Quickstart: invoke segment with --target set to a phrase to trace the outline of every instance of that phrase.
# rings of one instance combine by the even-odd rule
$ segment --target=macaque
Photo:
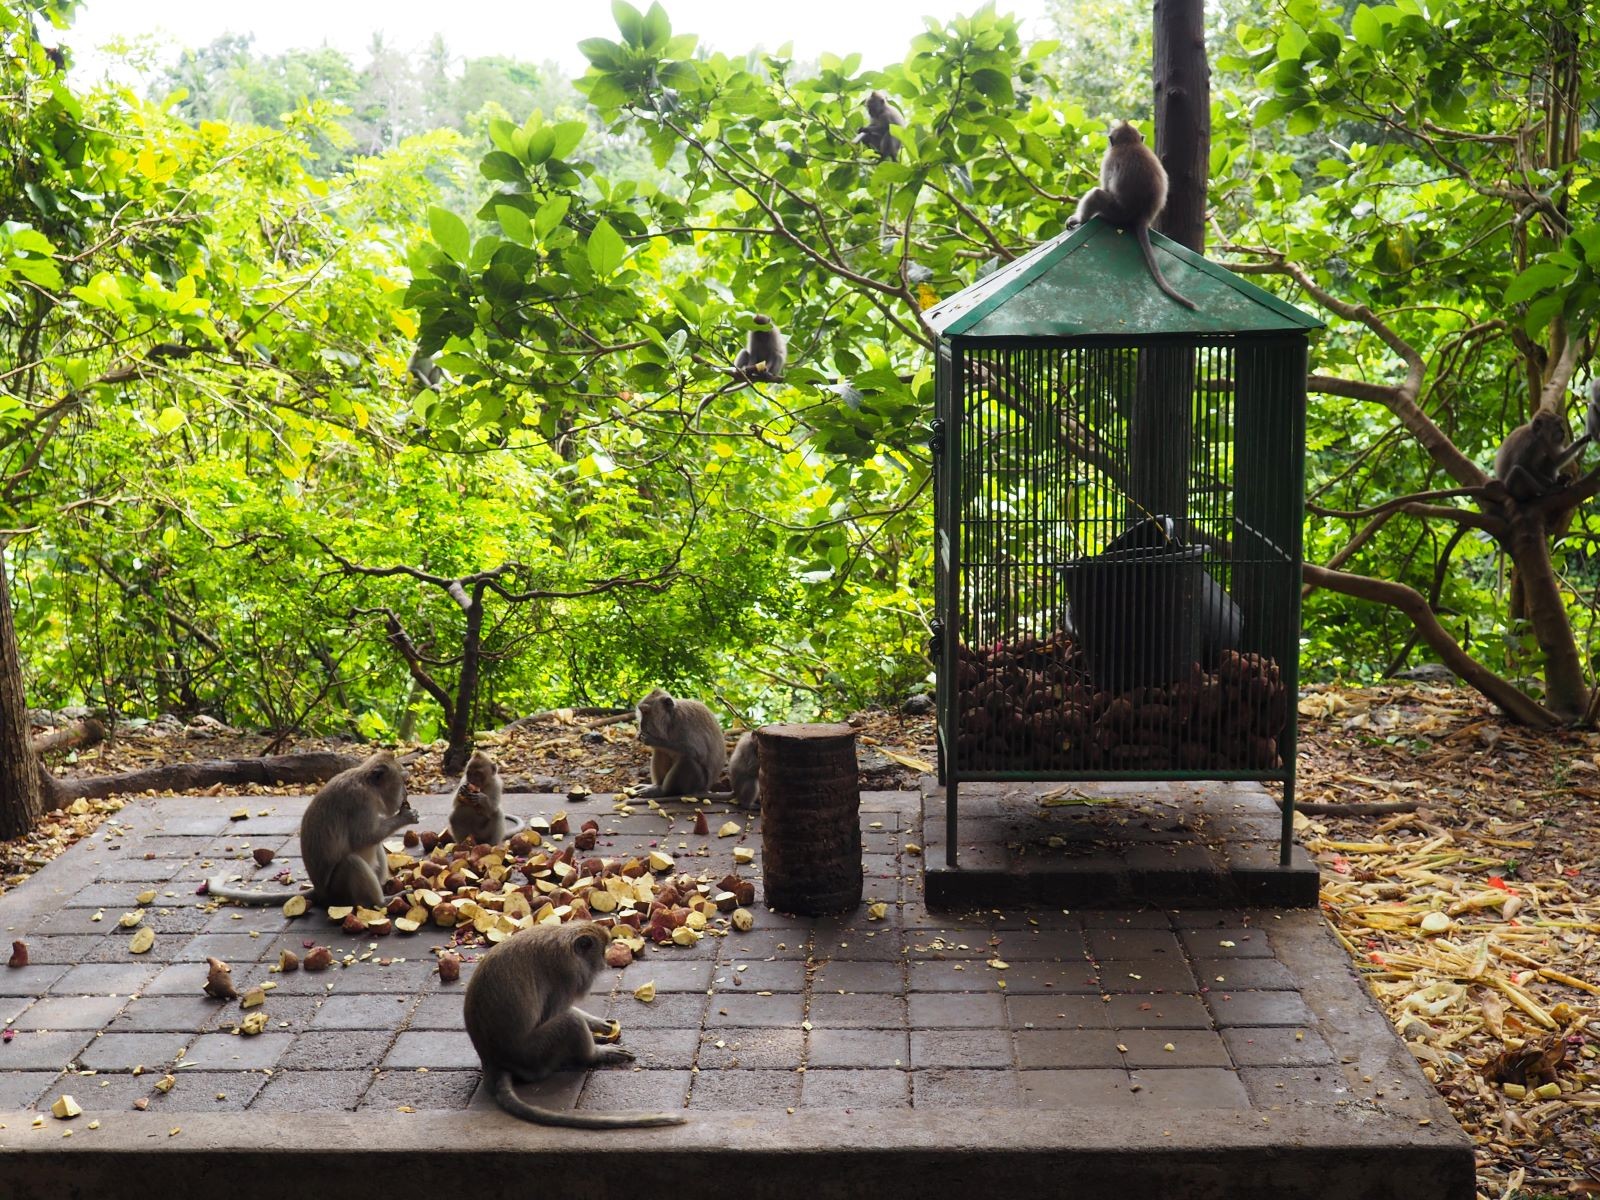
[[[745,732],[738,741],[728,763],[728,770],[731,788],[736,805],[742,809],[759,810],[759,748],[753,732]]]
[[[351,905],[375,908],[384,906],[383,886],[390,876],[383,840],[420,819],[407,800],[404,775],[392,752],[384,749],[326,782],[309,803],[300,826],[301,855],[313,887],[310,903],[318,906]],[[207,894],[250,904],[281,904],[297,891],[255,892],[229,888],[220,875],[207,881]]]
[[[594,1034],[610,1031],[610,1023],[577,1007],[603,968],[609,931],[591,921],[563,925],[535,926],[511,936],[480,957],[467,985],[463,1013],[466,1030],[481,1061],[485,1085],[501,1108],[510,1115],[538,1124],[597,1129],[661,1126],[685,1123],[686,1117],[671,1114],[569,1113],[539,1108],[524,1101],[514,1090],[515,1081],[536,1082],[560,1071],[631,1062],[635,1055],[617,1045],[597,1044]]]
[[[693,700],[679,700],[657,687],[637,705],[637,717],[640,742],[652,749],[651,775],[652,785],[636,793],[645,798],[704,794],[711,789],[726,766],[726,742],[718,720],[703,703]]]
[[[1514,498],[1523,502],[1538,499],[1559,489],[1563,484],[1561,473],[1590,443],[1600,440],[1600,378],[1591,383],[1583,436],[1569,445],[1566,420],[1556,411],[1541,409],[1528,421],[1508,434],[1496,455],[1493,473]]]
[[[471,837],[480,843],[499,844],[506,837],[506,821],[501,808],[502,780],[497,764],[489,755],[477,749],[468,761],[456,793],[448,824],[452,840],[459,843]]]
[[[1158,157],[1146,146],[1140,133],[1127,122],[1121,122],[1110,132],[1108,148],[1102,161],[1099,185],[1083,196],[1074,214],[1066,224],[1074,229],[1092,217],[1099,217],[1134,232],[1151,275],[1159,288],[1170,297],[1189,309],[1196,309],[1195,303],[1179,293],[1166,281],[1157,264],[1149,238],[1149,228],[1164,207],[1168,188],[1167,174]]]
[[[784,337],[770,317],[761,314],[754,317],[755,328],[749,332],[746,346],[736,357],[734,375],[748,382],[777,382],[781,380],[786,357],[786,345]]]
[[[863,144],[878,152],[880,158],[896,160],[901,148],[901,142],[891,131],[891,126],[905,126],[905,118],[898,108],[888,101],[886,94],[880,90],[874,90],[865,101],[868,122],[854,139],[856,143]]]

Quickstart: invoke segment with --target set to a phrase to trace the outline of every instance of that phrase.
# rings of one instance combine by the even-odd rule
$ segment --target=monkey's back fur
[[[533,1123],[580,1128],[646,1127],[685,1123],[684,1116],[671,1114],[568,1113],[538,1108],[521,1099],[514,1090],[515,1081],[536,1082],[558,1071],[632,1061],[633,1055],[618,1046],[596,1044],[594,1034],[610,1024],[576,1007],[603,967],[608,931],[591,921],[555,926],[536,926],[518,933],[488,951],[478,961],[468,981],[463,1010],[464,1024],[482,1065],[485,1083],[504,1112]]]
[[[640,741],[652,749],[651,786],[638,794],[649,797],[691,795],[709,791],[720,777],[727,764],[726,742],[720,723],[707,706],[696,700],[675,698],[658,687],[638,703],[637,714]]]
[[[759,810],[759,749],[753,732],[745,732],[738,741],[728,763],[730,784],[737,806],[747,810]]]

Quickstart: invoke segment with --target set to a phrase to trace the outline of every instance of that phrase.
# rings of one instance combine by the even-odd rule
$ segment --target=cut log
[[[763,890],[766,905],[783,912],[807,915],[824,915],[853,909],[861,903],[863,882],[860,804],[854,730],[844,723],[842,724],[770,725],[755,731],[760,754],[759,789],[762,800]]]
[[[104,725],[95,718],[86,718],[60,728],[34,736],[31,740],[32,748],[36,754],[43,754],[66,748],[82,749],[95,746],[105,739],[106,733]]]
[[[323,783],[335,775],[359,764],[362,759],[332,752],[311,752],[302,754],[171,764],[106,776],[52,780],[52,806],[58,808],[79,798],[96,799],[133,792],[192,793],[217,785],[278,784],[307,785]]]

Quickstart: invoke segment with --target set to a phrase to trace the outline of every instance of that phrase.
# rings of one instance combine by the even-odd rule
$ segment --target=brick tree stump
[[[806,915],[831,914],[854,908],[861,902],[863,883],[858,777],[854,730],[846,724],[783,724],[765,726],[755,732],[760,754],[759,780],[762,814],[764,901],[769,906],[783,912]]]

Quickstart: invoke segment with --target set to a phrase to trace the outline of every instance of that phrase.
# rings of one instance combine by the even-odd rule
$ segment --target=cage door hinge
[[[928,641],[928,658],[936,662],[941,660],[944,643],[945,626],[941,620],[935,619],[930,622],[930,633]]]
[[[944,449],[945,421],[941,418],[936,418],[931,422],[928,440],[929,450],[936,456],[941,455]]]

